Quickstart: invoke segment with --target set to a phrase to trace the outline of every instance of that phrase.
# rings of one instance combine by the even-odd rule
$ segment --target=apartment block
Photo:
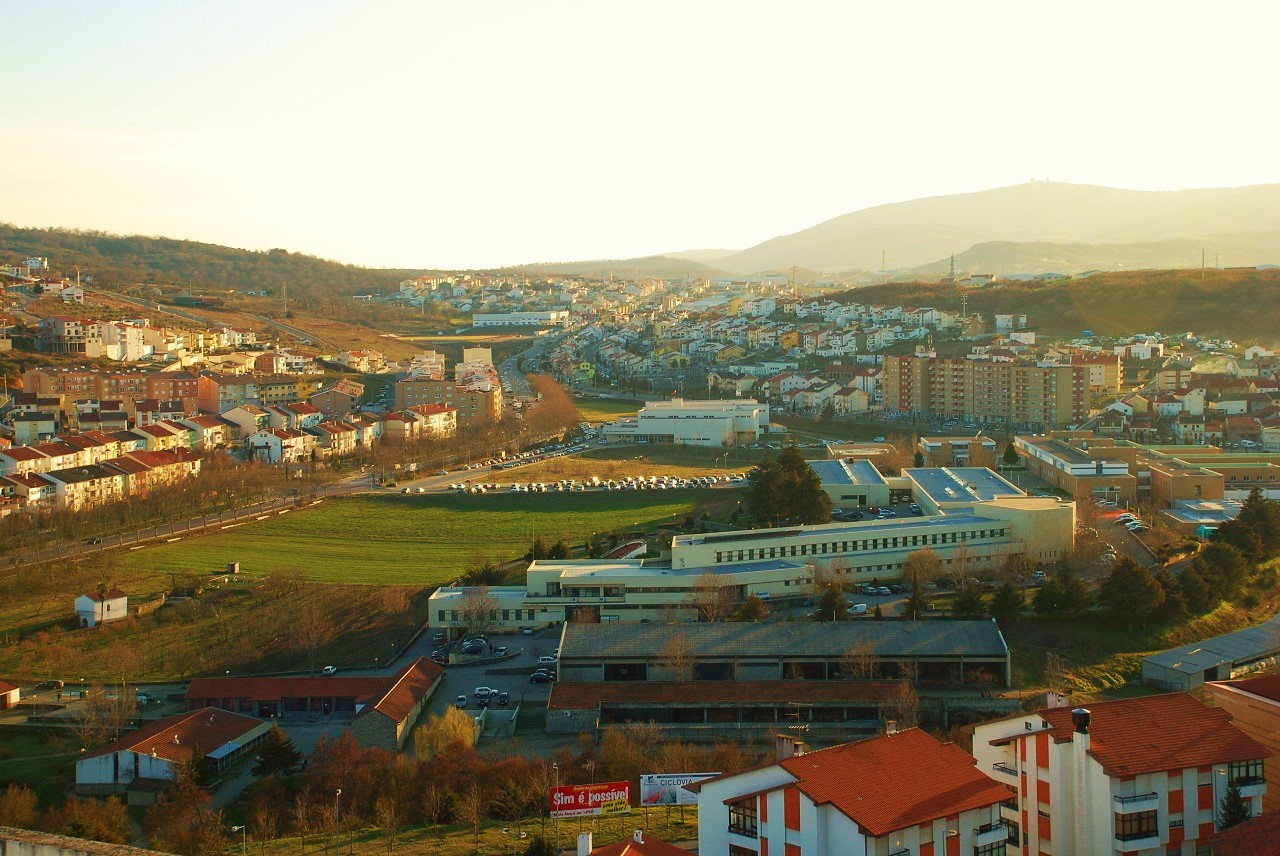
[[[404,409],[420,405],[438,404],[457,409],[456,422],[459,428],[475,427],[493,424],[501,419],[503,404],[501,388],[495,385],[488,388],[461,386],[450,380],[436,380],[412,377],[397,381],[395,387],[395,404],[397,409]]]
[[[1273,752],[1235,726],[1228,711],[1204,706],[1188,693],[1171,694],[1101,702],[1073,710],[1060,706],[975,727],[973,750],[981,772],[1017,790],[1014,802],[1001,808],[1001,820],[1013,833],[1008,852],[1049,856],[1086,856],[1134,853],[1191,856],[1204,852],[1216,829],[1217,809],[1232,783],[1250,803],[1254,814],[1259,813],[1266,788],[1263,767]]]
[[[1088,367],[1080,365],[1041,365],[1003,361],[942,358],[927,355],[885,356],[883,372],[884,405],[891,410],[968,419],[979,422],[1002,423],[1052,428],[1062,427],[1080,422],[1087,416]]]

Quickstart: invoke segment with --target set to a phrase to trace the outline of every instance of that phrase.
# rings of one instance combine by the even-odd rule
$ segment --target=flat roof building
[[[1207,682],[1227,680],[1275,664],[1280,658],[1280,615],[1254,626],[1146,656],[1142,664],[1143,681],[1148,685],[1174,691],[1186,691],[1198,688]]]
[[[767,432],[770,424],[769,405],[750,399],[734,399],[691,401],[678,398],[667,401],[650,401],[633,417],[624,417],[601,427],[604,438],[612,442],[654,443],[707,446],[741,445],[756,442],[763,433]]]

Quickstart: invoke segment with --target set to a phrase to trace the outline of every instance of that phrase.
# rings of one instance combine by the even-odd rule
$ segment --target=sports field
[[[707,490],[672,493],[491,494],[480,496],[440,495],[380,495],[344,499],[215,534],[135,551],[129,558],[155,572],[214,571],[233,561],[241,562],[241,573],[256,575],[282,569],[296,569],[312,580],[331,583],[436,585],[456,578],[478,554],[500,561],[521,556],[537,535],[553,542],[561,537],[580,544],[593,533],[652,526],[657,523],[683,517],[709,497]]]
[[[614,420],[621,416],[634,416],[644,404],[640,402],[625,400],[594,398],[575,399],[575,404],[582,420],[594,423]]]

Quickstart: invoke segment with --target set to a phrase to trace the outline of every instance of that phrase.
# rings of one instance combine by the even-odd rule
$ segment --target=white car
[[[322,675],[329,676],[336,674],[338,670],[337,666],[331,665],[327,665],[321,671]]]
[[[557,664],[557,659],[555,656],[547,655],[539,656],[538,663],[539,666],[553,666]]]
[[[850,603],[848,606],[848,615],[858,615],[856,616],[866,615],[868,611],[868,605],[865,603],[855,603],[857,604]]]
[[[473,696],[477,699],[485,700],[489,698],[497,693],[497,690],[486,686],[479,687],[476,687],[473,691]]]

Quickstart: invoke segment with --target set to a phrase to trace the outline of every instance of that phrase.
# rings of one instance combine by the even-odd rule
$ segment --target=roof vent
[[[1084,734],[1088,734],[1088,728],[1091,718],[1091,712],[1086,708],[1081,707],[1072,710],[1071,715],[1073,724],[1077,733]]]
[[[179,737],[176,733],[173,738],[173,744],[178,745],[180,745],[180,739]]]

